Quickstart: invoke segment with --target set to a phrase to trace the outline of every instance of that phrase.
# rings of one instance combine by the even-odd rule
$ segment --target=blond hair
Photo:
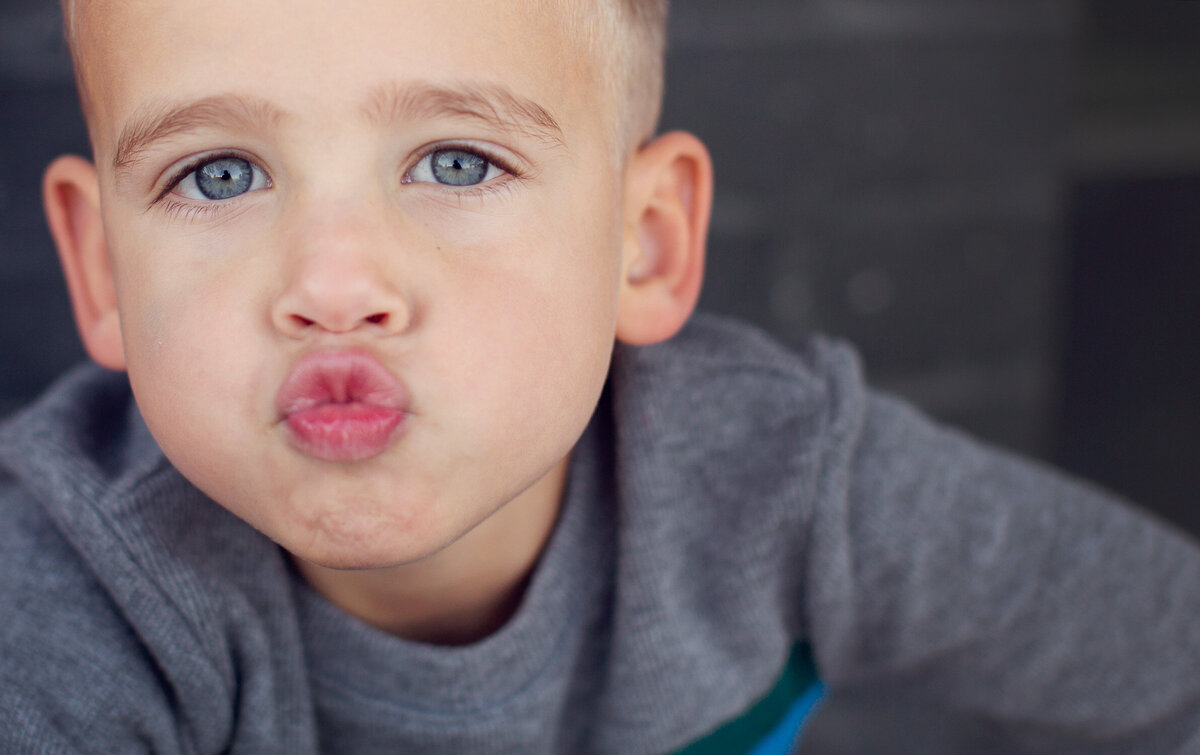
[[[657,129],[663,94],[668,0],[572,0],[574,22],[578,33],[597,62],[605,93],[616,114],[615,133],[617,150],[620,155],[651,137]]]
[[[668,0],[542,0],[551,3],[568,3],[571,28],[583,42],[596,62],[603,90],[616,115],[613,132],[614,146],[620,158],[652,136],[657,128],[663,91],[665,46]],[[79,95],[86,117],[90,110],[78,45],[80,18],[77,8],[78,0],[61,0],[65,33],[72,58]]]

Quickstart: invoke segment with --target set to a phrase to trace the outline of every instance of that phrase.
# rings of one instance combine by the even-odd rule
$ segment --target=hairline
[[[600,67],[600,78],[607,98],[616,115],[610,138],[618,161],[653,136],[658,127],[663,91],[665,44],[665,29],[669,0],[543,0],[543,2],[564,2],[569,4],[570,32],[579,38]],[[79,51],[79,18],[76,0],[59,0],[64,19],[63,29],[71,56],[77,91],[90,134],[91,105],[89,101],[86,74]]]

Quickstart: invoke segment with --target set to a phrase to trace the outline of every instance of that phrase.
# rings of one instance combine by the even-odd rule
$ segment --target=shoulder
[[[22,654],[10,651],[22,644],[59,644],[59,630],[91,637],[83,617],[102,616],[119,624],[119,619],[82,551],[71,542],[69,515],[90,508],[102,487],[90,472],[104,461],[86,453],[81,445],[88,443],[113,451],[81,396],[86,395],[95,400],[95,392],[84,388],[91,371],[71,373],[38,402],[0,424],[0,516],[5,524],[0,529],[0,611],[13,618],[0,629],[6,651],[2,660],[6,665]]]
[[[673,340],[651,347],[618,349],[615,357],[612,389],[618,436],[626,448],[636,448],[642,456],[663,466],[683,465],[694,467],[700,475],[721,474],[731,488],[762,494],[765,486],[813,480],[815,469],[832,450],[850,443],[860,430],[869,402],[857,355],[848,345],[817,335],[792,348],[779,343],[753,327],[719,317],[698,314]]]
[[[627,553],[643,553],[664,573],[660,560],[671,557],[689,565],[687,583],[695,585],[697,606],[726,593],[735,602],[758,595],[765,606],[786,592],[777,582],[800,578],[812,521],[828,501],[839,496],[847,459],[864,425],[871,399],[863,384],[857,355],[848,347],[825,337],[814,337],[792,350],[755,329],[721,318],[698,316],[673,340],[653,347],[618,349],[609,390],[613,415],[614,464],[622,515],[622,550]],[[727,569],[711,569],[713,563],[725,564]]]
[[[19,689],[19,695],[0,695],[0,751],[141,751],[149,741],[162,752],[179,751],[171,692],[165,685],[156,651],[130,617],[140,611],[156,613],[160,624],[167,619],[121,528],[118,507],[147,475],[164,467],[161,455],[139,422],[125,377],[88,366],[69,372],[39,400],[0,425],[0,603],[0,689]]]
[[[785,346],[755,327],[729,318],[708,314],[696,314],[675,337],[663,343],[647,347],[619,347],[615,358],[621,379],[627,380],[645,377],[685,379],[695,385],[722,384],[738,376],[763,382],[816,390],[837,382],[856,383],[862,379],[859,360],[853,349],[844,343],[821,335],[812,335],[798,344]]]
[[[700,315],[672,340],[652,347],[618,348],[609,389],[616,530],[617,594],[611,656],[624,684],[617,707],[627,710],[648,704],[644,690],[701,688],[721,693],[677,696],[664,710],[663,723],[672,717],[682,732],[698,721],[728,720],[749,709],[777,679],[795,642],[806,636],[802,599],[809,524],[824,497],[831,452],[852,437],[866,403],[856,356],[851,349],[825,338],[812,338],[792,350],[753,328],[725,319]],[[730,653],[730,648],[754,648],[754,652]]]
[[[82,752],[109,746],[133,746],[138,728],[169,730],[170,706],[160,693],[155,665],[100,582],[33,496],[13,479],[0,474],[0,512],[5,524],[0,530],[0,613],[6,617],[0,629],[0,688],[20,694],[0,696],[0,749],[26,751],[60,748]],[[120,731],[129,739],[105,738]],[[138,720],[118,721],[127,716]]]

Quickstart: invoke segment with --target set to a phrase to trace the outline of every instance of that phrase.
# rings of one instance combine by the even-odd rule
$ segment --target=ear
[[[125,364],[113,277],[101,218],[98,175],[92,163],[75,156],[62,156],[53,161],[46,171],[43,182],[43,201],[52,236],[56,244],[64,272],[77,326],[85,348],[95,362],[110,369],[124,370]]]
[[[664,341],[677,333],[694,310],[700,293],[713,188],[713,171],[710,155],[700,140],[689,133],[671,132],[657,138],[634,153],[626,170],[625,183],[623,280],[619,303],[616,336],[621,341],[636,346]]]

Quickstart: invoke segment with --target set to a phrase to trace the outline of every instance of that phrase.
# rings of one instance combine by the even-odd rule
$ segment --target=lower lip
[[[285,419],[293,444],[304,453],[319,459],[336,462],[362,461],[381,454],[404,425],[405,412],[398,409],[358,403],[324,405],[292,413]]]

